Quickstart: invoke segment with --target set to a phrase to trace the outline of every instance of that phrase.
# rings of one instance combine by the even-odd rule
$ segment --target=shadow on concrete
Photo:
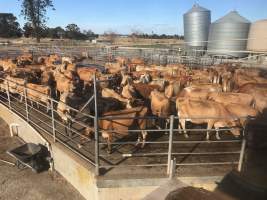
[[[267,188],[250,181],[244,176],[242,174],[235,171],[232,171],[224,177],[222,181],[219,183],[217,189],[216,187],[215,193],[223,193],[234,198],[234,199],[243,200],[266,200],[267,198]]]
[[[227,174],[219,184],[215,191],[224,193],[236,199],[243,200],[267,200],[267,155],[267,109],[265,109],[263,113],[258,116],[255,120],[251,120],[247,125],[245,135],[247,142],[247,148],[245,154],[243,166],[241,172],[233,171]]]

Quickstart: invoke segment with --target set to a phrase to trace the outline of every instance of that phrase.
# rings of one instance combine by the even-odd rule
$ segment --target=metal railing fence
[[[127,119],[127,117],[104,117],[98,116],[97,82],[96,77],[94,77],[94,94],[90,101],[94,100],[94,105],[95,115],[84,113],[65,104],[67,109],[74,111],[79,118],[85,118],[93,120],[94,128],[94,139],[91,143],[88,138],[81,132],[90,126],[74,117],[67,118],[71,122],[72,126],[63,122],[60,118],[56,106],[60,103],[64,103],[47,96],[47,100],[49,104],[37,101],[28,95],[33,91],[41,95],[45,95],[35,90],[26,87],[26,85],[21,85],[11,80],[0,78],[0,88],[2,92],[0,94],[0,102],[12,111],[16,113],[27,121],[27,122],[38,130],[47,134],[53,138],[53,142],[59,142],[76,154],[90,163],[95,169],[95,174],[100,176],[100,169],[105,168],[128,167],[167,167],[167,174],[173,173],[173,168],[172,163],[176,163],[175,166],[190,166],[213,165],[229,165],[238,164],[238,169],[241,171],[246,144],[246,140],[244,136],[245,128],[242,130],[241,139],[213,140],[174,140],[175,132],[179,132],[184,131],[180,128],[174,128],[180,118],[172,115],[168,118],[169,124],[169,128],[162,129],[150,128],[143,130],[132,128],[127,129],[129,137],[137,133],[143,131],[147,131],[148,133],[167,132],[167,139],[162,141],[149,140],[144,143],[146,145],[158,145],[167,147],[167,151],[161,152],[154,151],[145,153],[128,151],[128,152],[117,153],[119,158],[154,157],[165,157],[166,161],[153,164],[149,163],[123,164],[111,163],[106,157],[113,156],[103,153],[103,148],[106,144],[100,136],[103,131],[114,132],[113,130],[102,130],[99,126],[99,120],[106,120]],[[174,152],[174,145],[199,144],[213,144],[225,143],[237,143],[241,144],[240,150],[231,151],[197,152]],[[177,156],[183,156],[190,155],[199,156],[204,155],[208,156],[219,155],[227,155],[230,154],[235,154],[239,156],[237,161],[210,162],[178,163],[171,161]],[[230,128],[217,129],[195,128],[197,129],[190,128],[184,130],[194,132],[219,131],[230,131],[234,127]],[[133,145],[137,142],[131,141],[119,141],[111,142],[111,145],[121,146],[126,145]],[[154,119],[159,120],[160,118],[152,116],[152,117],[147,116],[145,117],[135,117],[134,120],[141,119],[149,120]],[[24,89],[17,93],[14,84]],[[85,138],[88,145],[81,144],[81,138]],[[10,88],[10,84],[15,88]],[[47,109],[50,113],[45,113]],[[206,116],[205,118],[215,118]],[[120,129],[115,131],[120,132]],[[35,105],[39,105],[37,108]]]
[[[11,44],[13,45],[0,46],[0,57],[14,57],[21,55],[25,52],[31,52],[35,56],[42,56],[52,54],[57,54],[63,56],[85,55],[91,58],[91,62],[103,65],[108,62],[111,62],[115,57],[120,56],[128,58],[142,58],[148,64],[166,65],[167,64],[183,64],[191,66],[210,66],[215,64],[235,62],[240,63],[245,63],[257,64],[257,61],[249,59],[251,57],[239,58],[226,58],[222,56],[218,56],[214,57],[205,55],[206,50],[202,50],[192,49],[190,54],[186,54],[185,51],[181,51],[181,49],[171,48],[167,49],[159,48],[149,48],[127,47],[117,47],[115,48],[111,46],[103,47],[96,46],[92,45],[80,46],[56,45],[58,44],[51,45],[47,45],[15,44]],[[227,50],[221,50],[221,51],[246,53],[248,54],[267,55],[267,52],[236,51]]]

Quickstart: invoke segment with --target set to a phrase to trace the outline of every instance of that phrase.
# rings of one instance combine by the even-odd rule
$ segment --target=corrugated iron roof
[[[212,23],[249,23],[251,22],[242,16],[236,11],[232,11],[230,12],[226,15],[219,19]]]
[[[205,8],[198,5],[199,4],[194,4],[192,8],[187,12],[184,14],[187,14],[195,12],[209,12],[209,10]]]

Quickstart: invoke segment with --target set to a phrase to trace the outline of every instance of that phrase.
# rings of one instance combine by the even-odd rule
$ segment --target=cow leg
[[[216,138],[217,140],[221,140],[221,138],[219,134],[219,128],[216,128]]]
[[[143,131],[141,132],[142,134],[142,144],[141,148],[144,148],[146,140],[147,135],[147,131]]]
[[[168,124],[170,124],[170,119],[166,119],[165,126],[165,135],[166,135],[170,132],[167,131],[168,127]]]
[[[47,102],[46,111],[46,113],[49,113],[50,108],[50,104],[51,103]]]
[[[23,101],[23,95],[20,95],[20,103],[24,102]],[[25,100],[26,100],[26,99],[25,98]]]
[[[68,122],[64,120],[63,123],[64,124],[65,134],[68,135],[68,130],[67,125],[68,127]]]
[[[185,138],[189,138],[189,137],[186,130],[186,120],[184,119],[179,119],[179,123],[181,130],[182,128],[181,133],[184,132],[184,136]]]
[[[160,121],[161,120],[153,119],[152,118],[152,124],[159,130],[162,128],[156,123]]]
[[[73,136],[71,128],[72,127],[71,122],[68,122],[69,135],[68,133],[69,137],[72,137]]]
[[[138,137],[137,141],[135,145],[137,147],[140,143],[142,139],[141,133],[139,131],[138,133]]]
[[[208,123],[207,127],[206,140],[209,140],[210,138],[210,133],[209,135],[210,131],[208,130],[212,129],[213,125],[213,123],[209,122]]]

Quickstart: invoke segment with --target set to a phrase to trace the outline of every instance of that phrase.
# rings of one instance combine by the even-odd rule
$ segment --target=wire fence
[[[88,100],[94,102],[94,114],[81,112],[77,109],[71,107],[67,105],[62,101],[58,101],[49,96],[45,98],[46,102],[41,102],[40,99],[32,97],[32,91],[37,96],[48,95],[27,87],[27,84],[21,85],[16,81],[9,79],[0,79],[1,88],[0,99],[1,103],[24,119],[31,125],[39,131],[52,137],[54,142],[59,142],[92,165],[95,169],[96,175],[100,175],[100,169],[128,167],[167,167],[167,174],[173,173],[173,165],[178,166],[227,165],[238,164],[238,170],[241,170],[245,150],[246,142],[244,135],[245,129],[241,129],[241,138],[237,139],[230,138],[221,140],[180,140],[174,139],[178,132],[186,131],[191,133],[198,132],[196,133],[211,131],[216,132],[231,131],[234,127],[223,128],[219,130],[217,129],[195,128],[180,129],[182,128],[175,128],[182,118],[173,115],[168,118],[159,118],[154,116],[134,117],[130,117],[98,116],[98,104],[97,81],[94,76],[94,95]],[[167,120],[170,126],[159,130],[153,126],[142,129],[135,127],[127,128],[125,138],[120,139],[110,142],[115,153],[109,154],[105,151],[107,143],[101,136],[102,132],[110,133],[116,136],[116,132],[125,132],[125,129],[119,130],[101,129],[98,122],[105,120],[120,122],[127,119],[136,120],[146,120],[147,125],[150,120]],[[241,144],[240,149],[230,151],[224,150],[220,151],[188,152],[176,152],[174,146],[194,145],[203,144],[229,144],[236,143]],[[226,160],[218,162],[213,161],[205,162],[180,162],[176,163],[172,160],[178,156],[201,156],[230,155],[233,154],[238,156],[237,160]],[[148,134],[153,133],[166,132],[165,139],[158,140],[150,139],[143,141],[144,149],[149,145],[149,150],[144,152],[134,148],[137,142],[130,138],[136,137],[136,133],[140,133],[146,131]],[[143,157],[149,158],[158,157],[164,157],[158,162],[153,164],[142,159],[140,163],[138,160],[124,164],[125,159],[139,158]],[[59,104],[64,105],[67,110],[77,113],[75,116],[65,115],[66,120],[62,120],[62,113],[58,108]],[[83,132],[88,128],[93,129],[94,137],[93,141]],[[122,151],[116,150],[130,145]],[[206,118],[214,119],[214,117],[207,116]],[[154,145],[158,146],[156,148],[150,147]],[[92,120],[90,124],[86,121]],[[223,118],[222,120],[232,120]],[[79,119],[86,119],[85,121]]]

